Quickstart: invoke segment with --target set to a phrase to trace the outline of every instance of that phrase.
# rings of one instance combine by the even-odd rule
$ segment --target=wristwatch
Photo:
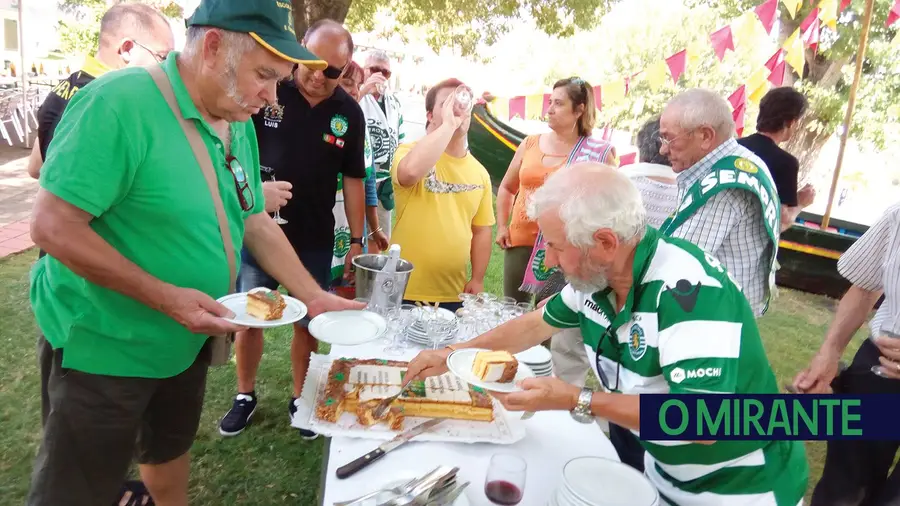
[[[594,417],[591,411],[591,403],[594,392],[589,387],[584,387],[579,394],[576,406],[571,412],[571,416],[578,422],[587,424],[593,422]]]
[[[361,237],[357,238],[358,237],[351,237],[350,242],[351,246],[352,244],[356,244],[363,245],[363,242]]]

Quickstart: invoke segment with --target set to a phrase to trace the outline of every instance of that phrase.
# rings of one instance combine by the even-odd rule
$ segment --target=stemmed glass
[[[515,505],[522,501],[524,494],[527,469],[527,464],[524,459],[515,455],[504,453],[492,455],[485,480],[484,493],[492,503],[500,505]]]
[[[402,307],[390,309],[387,315],[387,319],[389,335],[389,346],[385,347],[383,351],[387,354],[393,356],[402,355],[406,349],[406,344],[401,338],[412,317],[412,313]]]
[[[280,212],[279,208],[276,208],[274,215],[274,220],[277,224],[281,225],[289,223],[288,222],[288,221],[280,217]],[[270,177],[271,177],[271,182],[277,182],[273,173]]]

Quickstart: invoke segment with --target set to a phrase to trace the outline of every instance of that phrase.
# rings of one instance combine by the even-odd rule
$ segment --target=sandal
[[[154,506],[155,504],[149,492],[143,482],[135,480],[129,480],[124,483],[121,489],[119,497],[113,504],[113,506]]]

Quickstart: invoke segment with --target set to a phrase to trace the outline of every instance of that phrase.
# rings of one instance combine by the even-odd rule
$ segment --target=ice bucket
[[[388,256],[381,254],[364,254],[353,258],[352,262],[355,268],[355,286],[356,290],[355,297],[362,300],[370,301],[375,290],[380,290],[387,296],[389,308],[397,307],[401,304],[413,267],[409,261],[399,259],[396,271],[391,278],[382,283],[381,286],[376,287],[376,278],[388,260]]]

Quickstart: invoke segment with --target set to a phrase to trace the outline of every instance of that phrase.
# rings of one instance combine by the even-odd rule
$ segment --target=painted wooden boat
[[[780,268],[776,273],[777,285],[840,299],[851,285],[837,272],[837,260],[869,227],[865,225],[831,218],[828,230],[821,230],[822,215],[802,212],[792,227],[781,234],[778,258]],[[527,135],[493,116],[483,100],[473,108],[473,117],[468,135],[469,147],[472,153],[487,169],[495,186],[499,185],[519,144]]]

